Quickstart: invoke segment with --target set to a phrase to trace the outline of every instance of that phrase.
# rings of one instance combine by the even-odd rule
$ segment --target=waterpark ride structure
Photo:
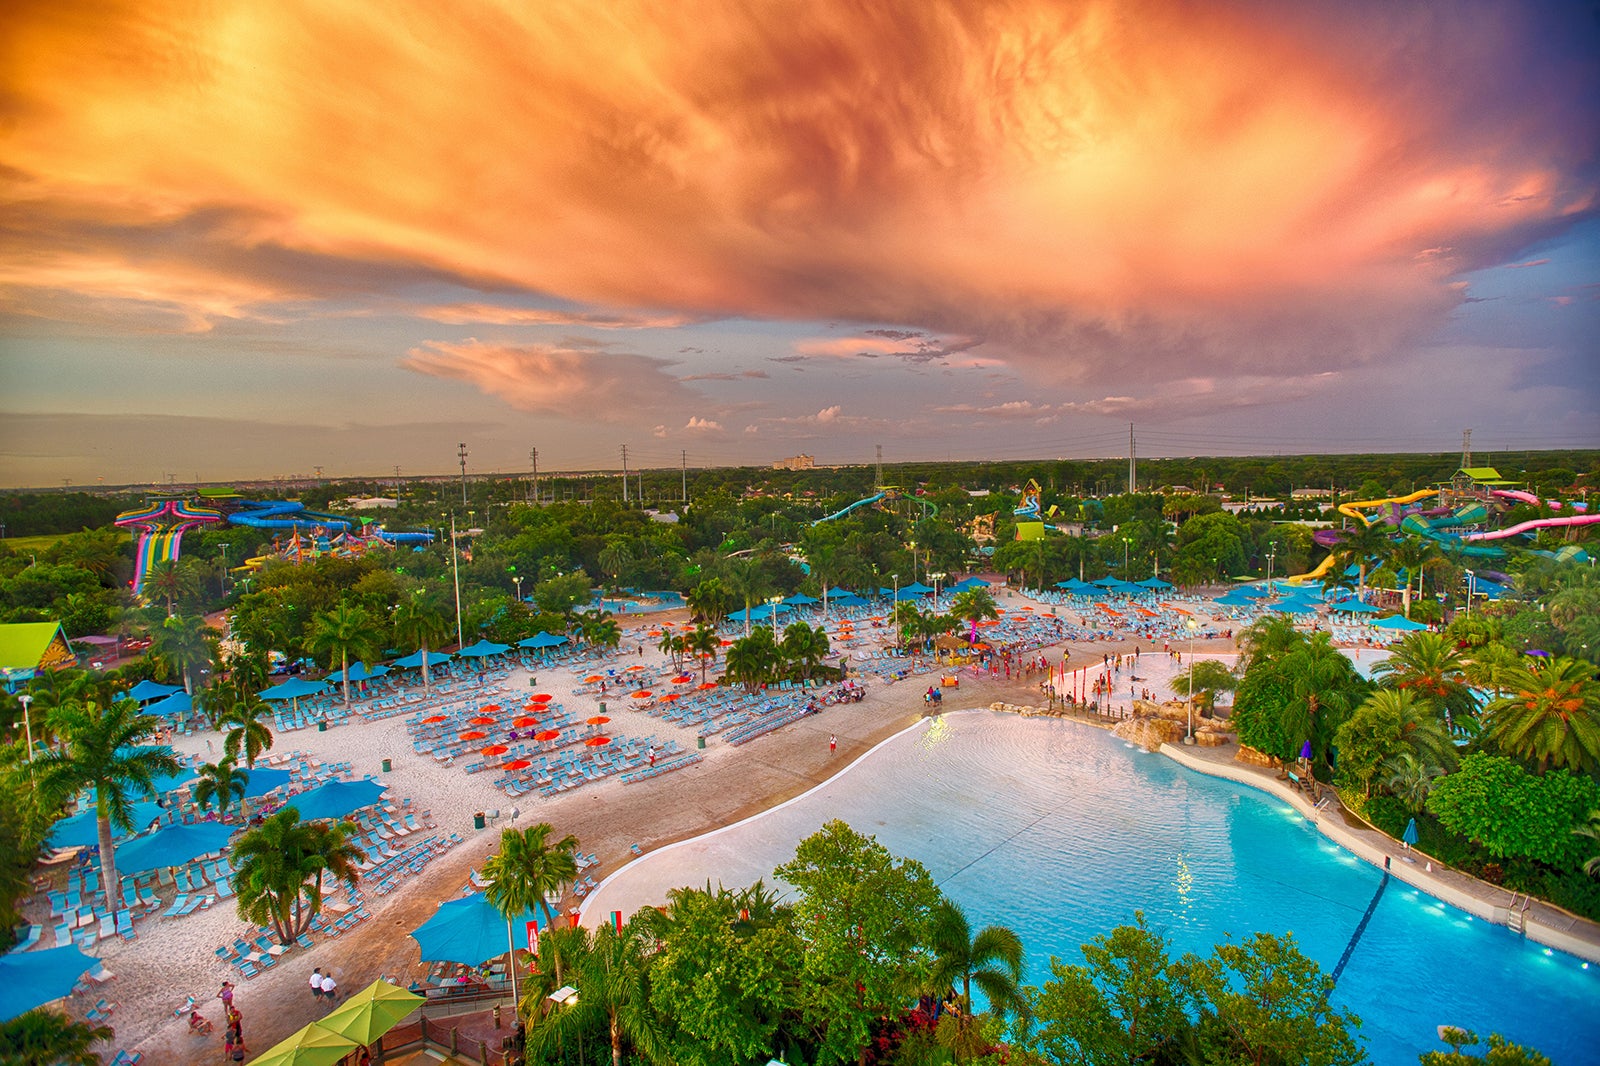
[[[161,498],[143,508],[121,513],[114,522],[117,527],[141,529],[135,555],[136,562],[132,586],[136,593],[141,592],[146,575],[155,564],[162,562],[175,562],[181,554],[181,541],[184,533],[205,524],[223,521],[225,516],[220,510],[191,504],[183,498]]]
[[[860,508],[871,506],[884,510],[896,500],[908,499],[924,508],[923,518],[930,517],[938,514],[938,506],[921,497],[907,497],[897,486],[878,486],[875,493],[856,501],[833,513],[811,522],[813,526],[843,518]]]

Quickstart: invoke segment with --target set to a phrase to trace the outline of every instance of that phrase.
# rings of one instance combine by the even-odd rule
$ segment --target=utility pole
[[[458,446],[458,457],[461,473],[462,504],[465,509],[468,504],[466,474],[466,462],[469,453],[466,444],[462,441]]]
[[[627,444],[621,445],[623,502],[625,505],[628,501],[628,479],[629,473],[627,463]]]
[[[1472,431],[1470,428],[1463,431],[1463,443],[1461,463],[1461,468],[1466,469],[1470,468],[1472,464],[1472,460],[1471,439]]]
[[[1129,460],[1128,491],[1129,495],[1136,493],[1136,457],[1135,444],[1134,423],[1130,421],[1129,428]]]
[[[687,503],[686,458],[686,449],[680,452],[681,460],[682,482],[682,502]]]
[[[539,502],[538,485],[538,452],[536,446],[530,450],[530,459],[532,466],[532,502],[536,504]]]
[[[876,458],[875,487],[881,487],[883,483],[881,468],[882,464],[882,444],[876,445]]]
[[[323,467],[320,465],[314,465],[314,473],[319,486],[322,484],[323,472]]]

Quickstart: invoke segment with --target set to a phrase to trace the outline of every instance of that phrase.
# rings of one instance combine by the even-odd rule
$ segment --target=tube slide
[[[1438,489],[1428,489],[1414,492],[1404,496],[1386,498],[1375,500],[1351,502],[1339,505],[1338,510],[1342,515],[1360,520],[1365,525],[1371,525],[1371,520],[1360,512],[1365,509],[1380,508],[1390,504],[1406,504],[1437,495]]]
[[[306,530],[321,528],[335,530],[349,530],[353,524],[351,520],[332,515],[306,511],[303,504],[296,501],[242,501],[241,506],[246,509],[229,515],[230,523],[260,528]]]
[[[1600,523],[1600,514],[1561,517],[1533,520],[1517,524],[1503,529],[1463,535],[1459,538],[1463,541],[1498,540],[1544,528],[1556,528],[1588,525]]]
[[[382,529],[377,529],[374,534],[380,539],[390,544],[424,544],[431,543],[434,539],[434,534],[430,532],[388,532]]]
[[[151,567],[160,562],[178,560],[181,550],[181,541],[183,533],[207,523],[221,521],[223,517],[221,512],[207,508],[192,506],[182,499],[162,499],[143,508],[121,513],[113,523],[119,527],[138,527],[142,529],[135,552],[136,568],[131,587],[136,594],[141,593],[145,578]]]
[[[1529,504],[1538,505],[1543,504],[1552,508],[1560,508],[1565,505],[1559,500],[1551,500],[1541,501],[1533,494],[1518,490],[1494,490],[1493,495]],[[1587,511],[1587,504],[1582,502],[1570,503],[1572,509],[1579,511]]]
[[[874,495],[855,502],[836,512],[814,521],[813,526],[843,517],[856,509],[876,502],[884,498],[887,494],[883,491]]]

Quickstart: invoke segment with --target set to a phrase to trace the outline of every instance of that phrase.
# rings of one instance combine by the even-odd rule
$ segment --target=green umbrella
[[[312,1023],[252,1060],[252,1066],[334,1066],[359,1046],[355,1041],[324,1028],[319,1023]]]
[[[319,1021],[317,1025],[341,1036],[365,1045],[372,1045],[403,1019],[415,1011],[426,998],[379,979],[370,986],[351,996],[337,1009]]]

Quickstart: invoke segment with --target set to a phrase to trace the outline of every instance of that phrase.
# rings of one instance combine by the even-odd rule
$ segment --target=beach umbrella
[[[1299,757],[1304,760],[1310,760],[1313,756],[1313,751],[1311,743],[1308,738],[1304,743]]]
[[[485,739],[489,735],[481,730],[471,730],[460,733],[460,739],[465,740]]]
[[[553,698],[552,694],[546,693],[536,693],[529,697],[529,703],[549,703]]]
[[[1338,601],[1332,605],[1332,610],[1339,613],[1358,614],[1374,614],[1379,612],[1378,608],[1359,600],[1352,600]]]
[[[415,1011],[426,998],[379,979],[365,989],[349,997],[335,1010],[316,1023],[320,1027],[363,1045],[375,1044],[400,1021]]]
[[[514,727],[519,728],[535,726],[539,723],[535,717],[529,716],[522,716],[514,719],[513,723]]]
[[[1418,841],[1418,832],[1415,816],[1409,819],[1403,832],[1402,841],[1408,846],[1415,846]]]
[[[144,713],[161,717],[185,716],[193,712],[192,698],[181,690],[171,695],[151,703],[144,708]]]
[[[671,679],[674,684],[684,684],[692,682],[693,678],[689,675],[686,674],[682,675],[676,676]]]
[[[116,864],[121,874],[133,874],[166,867],[181,865],[197,857],[224,849],[233,833],[233,827],[215,822],[179,823],[165,827],[154,833],[132,839],[116,848]]]
[[[435,724],[444,722],[448,720],[448,715],[437,714],[421,719],[422,723],[429,724]]]
[[[1418,631],[1427,629],[1426,624],[1398,615],[1381,619],[1372,624],[1377,628],[1398,631]]]
[[[644,699],[649,698],[652,694],[651,690],[638,690],[630,694],[633,699]]]
[[[387,786],[377,782],[363,779],[358,781],[330,781],[304,793],[289,798],[284,806],[295,806],[303,820],[313,820],[339,818],[359,809],[377,804]]]
[[[819,603],[819,599],[801,593],[797,593],[782,600],[782,604],[794,606],[811,605]]]
[[[390,672],[390,667],[383,665],[370,667],[363,661],[359,661],[349,669],[349,680],[354,681],[370,680],[384,676]]]
[[[259,692],[258,697],[267,700],[297,700],[298,698],[321,694],[327,691],[325,682],[314,682],[299,678],[291,679]]]
[[[611,720],[608,716],[602,715],[596,715],[586,719],[586,724],[591,725],[600,725],[607,724]]]
[[[485,756],[496,756],[504,754],[509,750],[508,746],[503,744],[495,744],[486,747],[480,751]]]
[[[1276,612],[1297,615],[1315,613],[1315,606],[1306,603],[1287,599],[1271,605],[1270,609]]]
[[[79,979],[98,959],[85,955],[75,943],[60,947],[33,951],[14,951],[0,956],[0,1021],[8,1021],[41,1005],[68,996]]]
[[[592,737],[585,741],[586,746],[595,747],[605,746],[611,742],[611,738],[603,735]]]
[[[480,715],[468,720],[468,723],[474,725],[494,725],[496,720],[492,717]]]
[[[390,665],[400,668],[421,668],[423,664],[423,653],[419,650],[411,655],[396,660]],[[439,651],[430,650],[428,654],[428,665],[430,669],[446,663],[454,657],[451,653]]]
[[[505,763],[502,768],[509,771],[521,770],[529,767],[532,763],[528,760],[519,758]]]
[[[149,680],[142,680],[126,692],[128,697],[138,702],[143,703],[168,696],[183,691],[182,686],[162,684]]]
[[[481,639],[470,646],[459,649],[456,654],[463,657],[482,658],[503,653],[509,649],[510,645],[496,643],[485,639]]]
[[[1235,589],[1229,594],[1249,599],[1263,599],[1268,598],[1269,594],[1264,587],[1258,586],[1248,586]]]
[[[605,680],[605,675],[593,674],[585,678],[584,679],[584,683],[597,683]]]
[[[1171,589],[1173,585],[1158,578],[1153,577],[1134,583],[1142,588],[1156,590]]]
[[[539,732],[535,734],[534,739],[541,742],[552,741],[560,737],[560,733],[558,730],[548,729]]]
[[[664,694],[660,699],[663,702],[676,701],[680,696],[681,694],[674,692]]]
[[[641,665],[635,664],[626,668],[625,672],[637,672],[645,670],[645,667]]]
[[[535,649],[552,647],[567,643],[568,637],[560,635],[555,635],[545,632],[539,632],[533,636],[518,642],[519,647],[535,648]]]
[[[716,683],[709,682],[705,682],[696,686],[696,689],[700,691],[712,690],[718,687]]]
[[[55,823],[45,841],[51,848],[98,847],[98,826],[94,802],[89,802],[79,813]],[[152,822],[161,817],[165,812],[153,799],[134,802],[131,819],[136,832],[141,832]],[[132,835],[119,829],[113,824],[112,831],[114,839],[122,839]]]
[[[289,784],[293,778],[289,770],[262,767],[243,771],[248,775],[244,794],[245,798],[258,798]]]
[[[360,1045],[357,1041],[329,1030],[313,1022],[250,1061],[263,1066],[335,1066]]]
[[[853,593],[846,593],[830,600],[830,606],[835,608],[858,607],[866,606],[868,601],[860,596]]]
[[[499,713],[502,709],[501,705],[494,703],[480,706],[480,713],[487,714]]]
[[[433,917],[409,934],[418,942],[423,960],[455,962],[475,967],[508,952],[507,918],[488,901],[484,893],[479,892],[441,904]],[[512,927],[520,930],[536,918],[533,913],[525,911],[510,919]]]

